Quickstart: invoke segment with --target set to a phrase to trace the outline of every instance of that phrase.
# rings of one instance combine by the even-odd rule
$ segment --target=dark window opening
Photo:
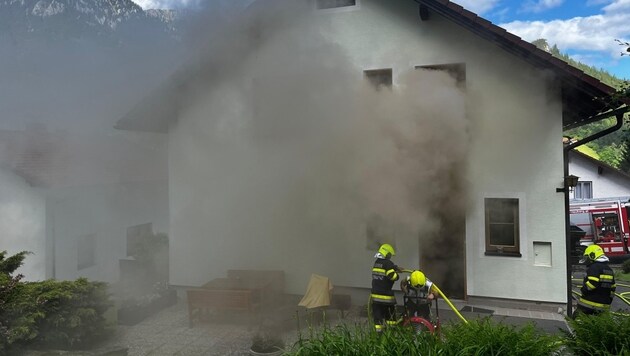
[[[355,6],[356,4],[356,0],[318,0],[316,1],[317,9],[326,9],[344,7]]]
[[[485,198],[485,242],[486,246],[485,255],[509,256],[521,257],[520,250],[519,217],[519,200],[514,198]]]
[[[434,70],[445,71],[455,79],[458,86],[463,87],[465,86],[466,78],[466,72],[465,63],[454,63],[452,64],[426,65],[427,66],[416,66],[415,69],[421,69]]]
[[[365,78],[378,90],[385,88],[391,89],[393,83],[392,74],[392,69],[390,68],[388,69],[382,69],[368,70],[364,71]]]

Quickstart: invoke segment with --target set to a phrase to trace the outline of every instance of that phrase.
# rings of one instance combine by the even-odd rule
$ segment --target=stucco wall
[[[416,4],[412,1],[361,1],[358,8],[317,13],[330,22],[322,34],[340,46],[357,69],[357,77],[366,69],[392,68],[395,87],[398,75],[416,66],[455,63],[466,63],[467,114],[469,118],[471,139],[466,179],[469,184],[471,201],[466,224],[466,269],[467,291],[468,295],[563,302],[566,294],[564,287],[563,204],[562,195],[555,192],[562,179],[561,108],[558,93],[548,88],[545,74],[535,71],[527,64],[433,14],[429,22],[420,21]],[[236,210],[233,201],[247,198],[247,186],[271,187],[264,198],[282,196],[285,192],[273,185],[274,175],[251,177],[259,163],[254,160],[248,166],[216,161],[222,157],[216,151],[235,148],[230,146],[213,146],[202,156],[190,157],[186,152],[204,150],[207,138],[200,131],[204,126],[202,115],[196,115],[197,119],[179,120],[171,129],[169,137],[169,174],[171,213],[171,261],[171,283],[181,285],[199,285],[212,278],[223,276],[228,268],[270,268],[286,270],[289,292],[303,293],[311,272],[330,276],[334,284],[368,288],[373,251],[366,249],[364,223],[350,211],[345,211],[346,229],[315,237],[305,232],[313,221],[298,221],[278,229],[273,237],[262,236],[248,224],[238,225],[239,218],[251,222],[261,218],[260,211],[286,211],[285,207],[274,206],[274,200],[252,197],[250,206]],[[518,197],[521,205],[521,258],[484,256],[483,197]],[[418,242],[411,240],[400,241],[396,263],[410,267],[418,264]],[[552,267],[533,266],[532,245],[534,241],[552,242]],[[232,169],[229,175],[205,170],[218,162],[223,169]],[[268,164],[281,166],[287,152],[278,152],[277,158]],[[236,150],[232,159],[251,159],[246,152]],[[220,84],[216,90],[230,93],[230,84]],[[224,189],[210,188],[208,182],[221,183]],[[236,102],[243,99],[236,93],[227,97]],[[279,216],[278,220],[290,220],[293,216]],[[274,222],[260,220],[261,227]],[[435,102],[447,108],[452,103]],[[540,283],[525,283],[521,281],[545,281]],[[234,224],[220,223],[231,219]]]
[[[0,228],[2,232],[0,239],[0,250],[7,250],[9,256],[21,251],[28,251],[33,252],[25,258],[24,265],[16,272],[23,274],[26,280],[33,281],[46,279],[45,269],[46,255],[45,232],[45,201],[41,193],[35,188],[31,186],[22,178],[7,170],[0,170]]]
[[[334,36],[348,51],[361,68],[392,68],[396,71],[407,70],[411,66],[464,62],[466,66],[467,107],[472,126],[472,141],[469,160],[470,206],[467,221],[467,291],[468,295],[560,302],[566,300],[563,216],[563,197],[554,191],[561,183],[562,177],[561,110],[558,93],[548,88],[544,73],[537,72],[524,62],[433,14],[429,21],[420,23],[415,5],[408,1],[395,1],[396,7],[362,1],[362,7],[351,20],[345,12],[337,14],[344,22],[338,26],[344,30]],[[485,256],[483,201],[484,197],[513,197],[521,199],[521,258]],[[533,267],[533,241],[552,242],[552,267]],[[534,285],[522,285],[519,280],[545,280]]]
[[[563,208],[563,196],[555,190],[562,183],[562,146],[559,138],[561,134],[561,106],[558,94],[548,87],[544,76],[521,62],[504,55],[494,56],[491,48],[480,43],[478,49],[488,54],[478,57],[481,61],[469,67],[469,98],[471,118],[474,123],[469,175],[472,200],[467,220],[467,269],[468,295],[559,302],[564,302],[566,298]],[[485,256],[484,198],[504,198],[519,198],[521,258]],[[533,245],[534,241],[551,242],[551,267],[534,266]],[[527,285],[521,281],[542,281]]]
[[[570,155],[569,160],[569,173],[579,177],[579,181],[592,181],[593,194],[592,198],[602,198],[626,196],[630,195],[630,178],[623,175],[608,168],[603,168],[602,173],[598,173],[598,165],[591,161],[577,155]]]

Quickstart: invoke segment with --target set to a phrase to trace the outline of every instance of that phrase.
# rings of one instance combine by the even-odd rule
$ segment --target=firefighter
[[[396,323],[395,309],[396,301],[394,293],[392,289],[394,282],[399,279],[399,273],[403,270],[392,262],[391,257],[395,256],[395,251],[392,245],[386,243],[381,245],[375,256],[376,260],[372,269],[372,285],[370,298],[371,302],[373,320],[377,332],[382,331],[384,325],[392,325]]]
[[[589,246],[585,249],[583,257],[579,263],[586,263],[587,268],[581,289],[581,295],[578,301],[577,311],[589,315],[597,314],[610,309],[616,287],[614,273],[608,264],[609,260],[600,246],[595,244]]]
[[[405,295],[405,306],[408,316],[419,316],[430,321],[431,315],[430,309],[432,300],[434,300],[436,296],[433,289],[433,283],[425,276],[423,272],[417,270],[410,273],[412,274],[401,281],[401,288]]]

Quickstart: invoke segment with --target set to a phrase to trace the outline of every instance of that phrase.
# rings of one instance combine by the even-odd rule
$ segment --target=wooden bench
[[[228,279],[234,279],[242,281],[246,284],[260,282],[264,282],[266,286],[263,295],[263,304],[274,303],[279,302],[279,299],[283,296],[285,288],[285,278],[284,271],[280,270],[228,270],[227,275]]]
[[[261,303],[254,301],[252,290],[215,290],[214,289],[195,289],[187,290],[187,295],[189,319],[189,324],[192,328],[195,318],[195,312],[202,314],[211,310],[225,310],[244,311],[252,314],[258,311]]]
[[[248,312],[252,318],[260,310],[261,306],[273,303],[281,297],[284,287],[284,271],[234,270],[228,270],[228,278],[217,278],[205,284],[200,288],[187,290],[187,295],[189,318],[189,324],[192,328],[195,318],[195,313],[203,314],[211,310],[227,310]]]

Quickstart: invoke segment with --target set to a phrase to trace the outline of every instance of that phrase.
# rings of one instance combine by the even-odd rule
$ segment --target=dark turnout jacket
[[[392,289],[395,281],[399,279],[398,270],[399,269],[391,260],[382,258],[377,258],[372,269],[372,282],[371,297],[372,301],[377,303],[396,304],[394,293]]]
[[[608,310],[613,299],[614,293],[616,289],[614,274],[613,270],[609,266],[606,259],[606,261],[602,262],[597,261],[588,266],[581,290],[581,296],[578,303],[583,307],[597,311],[601,311]]]

